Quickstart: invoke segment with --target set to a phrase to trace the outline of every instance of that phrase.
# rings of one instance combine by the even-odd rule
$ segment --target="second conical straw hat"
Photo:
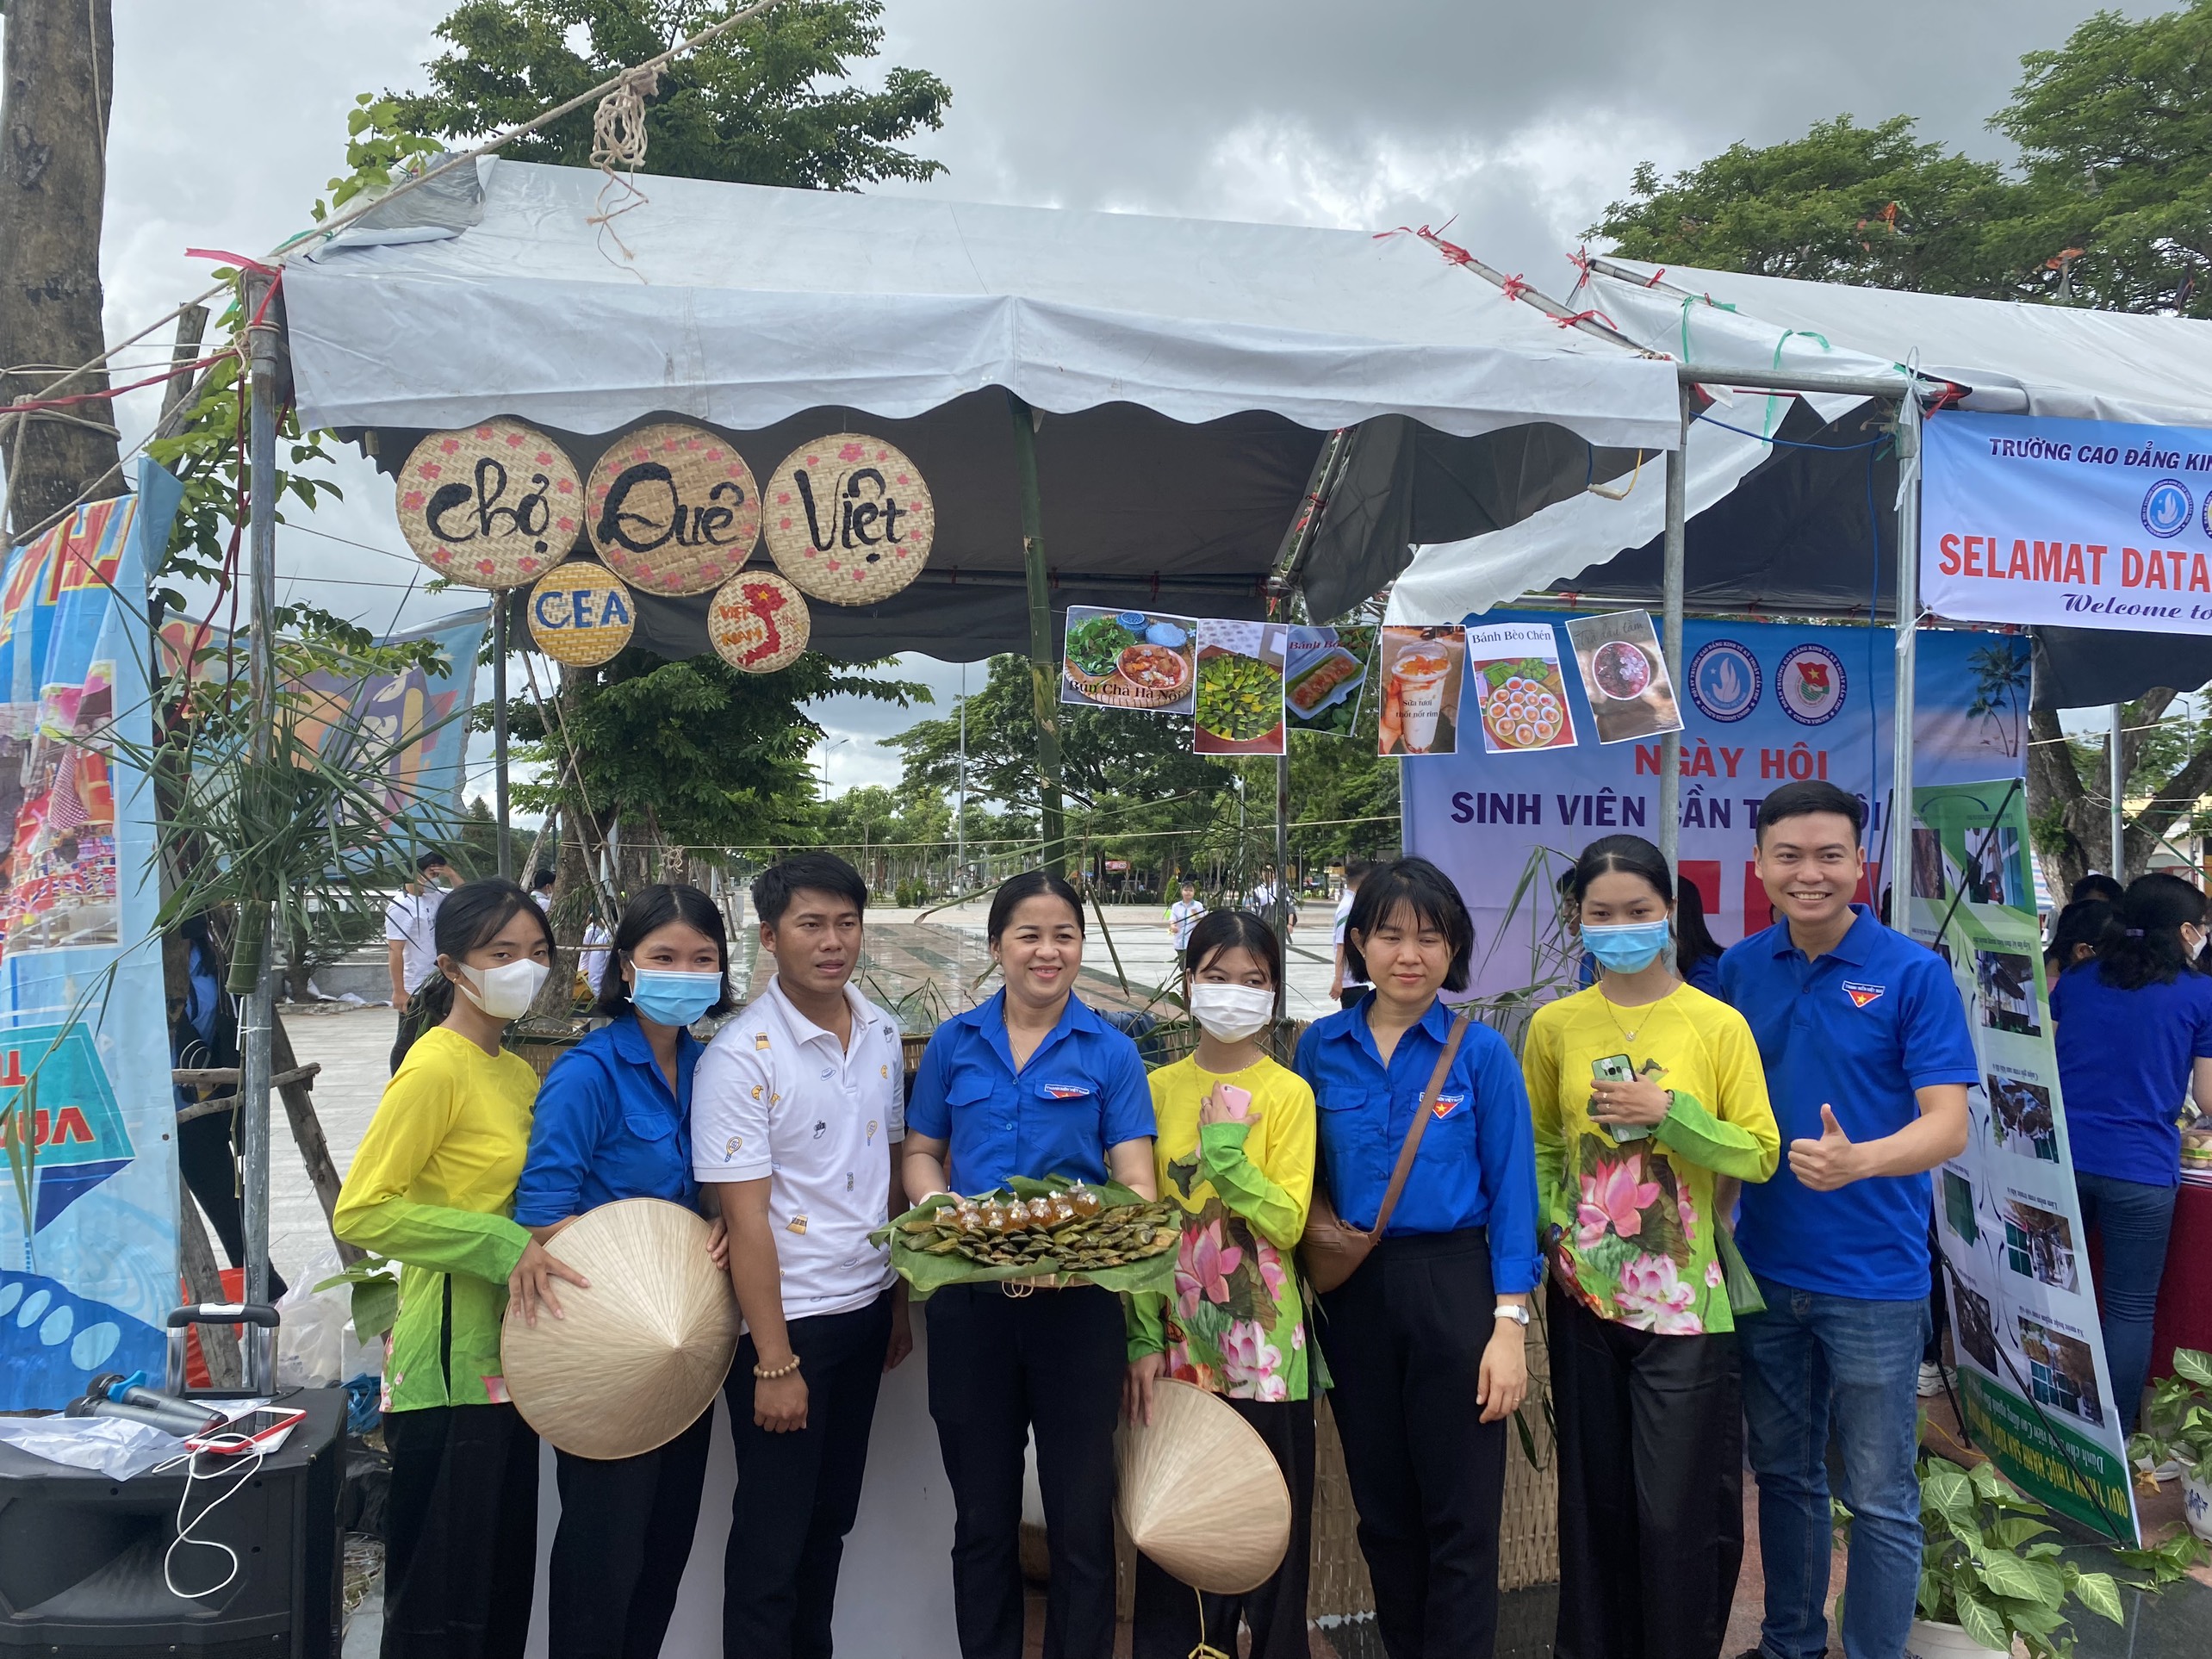
[[[593,1209],[562,1230],[545,1247],[589,1281],[589,1289],[556,1281],[563,1316],[556,1320],[541,1307],[534,1327],[511,1312],[502,1328],[502,1359],[507,1394],[526,1421],[557,1449],[591,1459],[614,1459],[652,1451],[687,1430],[710,1407],[732,1363],[738,1333],[738,1313],[727,1275],[714,1266],[707,1253],[708,1222],[689,1210],[662,1200],[633,1198]]]
[[[1266,1581],[1279,1567],[1288,1545],[1291,1513],[1289,1493],[1276,1458],[1258,1433],[1226,1401],[1192,1384],[1164,1377],[1154,1383],[1152,1423],[1122,1426],[1116,1438],[1117,1513],[1135,1546],[1170,1575],[1205,1593],[1240,1595]]]

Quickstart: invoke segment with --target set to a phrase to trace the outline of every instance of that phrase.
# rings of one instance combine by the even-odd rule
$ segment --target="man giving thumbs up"
[[[1897,1659],[1912,1619],[1921,1552],[1915,1435],[1917,1363],[1928,1333],[1929,1169],[1964,1150],[1967,1134],[1967,1088],[1979,1075],[1964,1009],[1944,962],[1852,901],[1864,876],[1862,803],[1830,784],[1789,784],[1766,797],[1756,817],[1757,872],[1780,921],[1728,950],[1719,966],[1724,995],[1748,1020],[1758,1045],[1787,1153],[1773,1180],[1744,1189],[1738,1245],[1760,1283],[1768,1311],[1738,1322],[1749,1457],[1758,1480],[1766,1609],[1759,1654],[1768,1659],[1813,1659],[1825,1651],[1830,1497],[1824,1456],[1832,1414],[1843,1448],[1844,1501],[1855,1513],[1842,1642],[1848,1659]]]

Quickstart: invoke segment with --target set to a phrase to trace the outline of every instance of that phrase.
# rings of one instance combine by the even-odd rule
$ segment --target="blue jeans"
[[[2151,1357],[2157,1299],[2163,1273],[2178,1187],[2153,1185],[2078,1171],[2076,1179],[2085,1230],[2102,1234],[2101,1325],[2117,1414],[2125,1432],[2134,1433]]]
[[[1922,1548],[1917,1471],[1917,1369],[1929,1327],[1925,1301],[1872,1301],[1812,1293],[1760,1278],[1768,1311],[1737,1323],[1749,1458],[1757,1480],[1766,1602],[1760,1652],[1768,1659],[1817,1659],[1826,1651],[1825,1605],[1832,1546],[1826,1454],[1831,1412],[1842,1449],[1844,1489],[1836,1495],[1854,1513],[1842,1634],[1847,1659],[1898,1659],[1915,1610]]]

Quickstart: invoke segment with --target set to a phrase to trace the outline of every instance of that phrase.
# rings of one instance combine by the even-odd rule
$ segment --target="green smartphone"
[[[1594,1078],[1598,1081],[1627,1083],[1635,1081],[1637,1076],[1631,1056],[1623,1053],[1598,1059],[1593,1061]],[[1647,1138],[1650,1132],[1646,1126],[1608,1123],[1604,1125],[1618,1144]]]

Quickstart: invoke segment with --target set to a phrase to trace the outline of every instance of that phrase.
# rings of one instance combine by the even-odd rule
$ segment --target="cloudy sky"
[[[1563,289],[1564,253],[1645,159],[1672,171],[1736,141],[1773,142],[1833,114],[1917,115],[1924,135],[2001,158],[2004,146],[1981,125],[2016,83],[2022,53],[2060,45],[2091,0],[1858,0],[1849,7],[1714,0],[1588,0],[1572,6],[1445,0],[888,0],[886,62],[929,68],[954,91],[947,126],[916,146],[948,168],[926,191],[958,199],[1358,227],[1459,219],[1453,234],[1495,265]],[[188,246],[260,252],[297,228],[343,154],[345,116],[357,92],[416,86],[444,0],[114,0],[117,41],[104,262],[110,338],[131,333],[206,283]],[[358,462],[343,469],[350,497],[279,537],[280,593],[307,596],[380,629],[424,622],[466,606],[459,595],[425,596],[392,520],[387,487]],[[876,743],[912,716],[835,703],[818,711],[840,743],[829,756],[833,787],[896,780],[896,758]],[[913,658],[904,672],[933,682],[948,708],[958,669]]]

